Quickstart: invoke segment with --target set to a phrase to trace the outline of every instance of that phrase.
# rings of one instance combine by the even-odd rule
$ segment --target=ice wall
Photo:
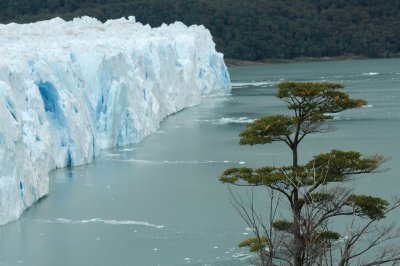
[[[229,76],[221,54],[217,53],[209,31],[202,26],[188,27],[179,22],[155,28],[136,23],[134,18],[107,21],[103,24],[95,19],[84,17],[67,22],[59,18],[32,24],[16,24],[0,25],[0,225],[18,218],[26,208],[48,193],[48,172],[52,169],[89,163],[102,149],[139,142],[142,138],[155,131],[163,118],[184,108],[198,104],[203,94],[230,90]]]

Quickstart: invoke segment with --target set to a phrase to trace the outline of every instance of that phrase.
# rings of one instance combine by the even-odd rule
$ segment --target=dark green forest
[[[400,52],[400,0],[394,0],[12,0],[0,0],[0,23],[16,22],[23,23],[47,19],[58,16],[68,20],[78,16],[86,15],[95,17],[103,21],[112,18],[134,15],[138,21],[155,26],[165,23],[171,23],[178,20],[188,24],[204,24],[213,34],[218,50],[224,53],[227,58],[246,60],[287,59],[303,57],[329,57],[346,56],[383,57],[398,56]]]

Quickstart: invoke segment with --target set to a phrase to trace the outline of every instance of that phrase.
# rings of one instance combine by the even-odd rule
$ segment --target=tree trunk
[[[293,147],[292,146],[292,151],[293,159],[292,166],[298,166],[298,158],[297,145]]]
[[[293,210],[293,248],[294,262],[294,266],[302,266],[303,264],[303,255],[305,248],[300,226],[300,212],[298,204],[299,199],[298,198],[298,193],[297,188],[296,188],[293,194],[292,202]]]
[[[293,248],[294,262],[294,266],[303,266],[303,255],[305,248],[304,243],[301,232],[300,221],[301,209],[300,211],[299,207],[298,188],[296,186],[293,191],[292,198],[293,225]],[[297,144],[292,145],[293,163],[293,167],[298,166],[298,161]]]

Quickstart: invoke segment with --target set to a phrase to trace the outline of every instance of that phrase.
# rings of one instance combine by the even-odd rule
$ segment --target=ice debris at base
[[[158,129],[161,119],[184,108],[198,104],[201,99],[201,95],[230,90],[229,75],[221,54],[216,52],[214,43],[208,30],[201,26],[186,26],[180,22],[155,28],[135,22],[135,18],[112,20],[102,23],[92,18],[84,17],[67,22],[59,18],[30,24],[16,24],[0,25],[0,225],[18,218],[26,208],[48,193],[49,185],[48,172],[52,169],[89,163],[102,149],[139,142],[144,137]]]
[[[157,225],[147,222],[143,221],[121,220],[112,220],[106,219],[96,218],[81,220],[74,220],[63,218],[56,218],[58,219],[42,220],[35,220],[35,222],[40,223],[47,223],[51,224],[55,223],[60,224],[80,224],[97,223],[101,223],[111,225],[134,225],[150,227],[160,229],[164,228],[164,225]]]

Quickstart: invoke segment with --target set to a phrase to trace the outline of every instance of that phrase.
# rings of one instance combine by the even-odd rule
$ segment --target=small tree
[[[349,265],[357,260],[363,265],[377,265],[383,262],[400,262],[400,248],[391,246],[383,247],[383,245],[400,236],[394,230],[395,226],[383,227],[378,232],[371,229],[389,212],[400,206],[400,199],[395,199],[390,203],[383,199],[365,195],[358,195],[342,185],[356,175],[377,172],[386,159],[380,155],[364,156],[358,152],[334,150],[328,153],[319,154],[303,166],[298,163],[298,146],[307,135],[332,131],[332,127],[323,123],[333,117],[328,114],[364,106],[367,101],[360,99],[351,99],[343,90],[343,85],[335,83],[283,82],[278,85],[278,92],[276,96],[285,102],[289,110],[293,111],[294,116],[280,115],[262,117],[248,125],[246,130],[240,133],[240,145],[265,144],[275,142],[284,142],[292,151],[292,165],[281,167],[268,166],[256,169],[244,167],[227,169],[220,178],[221,182],[239,186],[261,186],[267,188],[274,203],[270,203],[269,216],[265,217],[255,208],[253,191],[247,194],[247,199],[243,199],[239,194],[231,193],[235,208],[253,230],[255,237],[240,243],[241,247],[248,246],[250,250],[258,253],[261,265],[275,265],[274,260],[297,266],[304,265]],[[346,238],[331,229],[333,220],[339,217],[348,217],[352,222]],[[291,218],[277,219],[276,209],[287,205]],[[374,250],[380,254],[372,256],[369,261],[360,261],[366,253]],[[368,233],[376,233],[368,243],[362,240]]]

